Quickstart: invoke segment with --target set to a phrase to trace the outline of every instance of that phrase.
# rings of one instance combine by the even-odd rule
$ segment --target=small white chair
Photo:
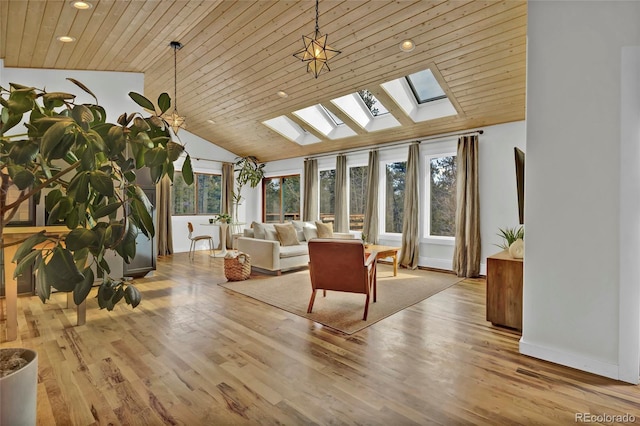
[[[194,256],[196,242],[201,241],[208,240],[209,246],[209,251],[212,252],[213,250],[213,240],[212,236],[208,235],[203,235],[193,236],[194,229],[192,223],[188,221],[188,227],[189,233],[188,237],[191,241],[189,252],[189,255],[192,259]]]

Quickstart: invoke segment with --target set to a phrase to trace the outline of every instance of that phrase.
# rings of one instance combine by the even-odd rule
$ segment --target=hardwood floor
[[[574,424],[576,413],[619,415],[630,412],[640,423],[640,388],[523,356],[517,353],[519,334],[491,326],[485,319],[485,281],[467,279],[420,303],[349,336],[217,286],[214,278],[222,276],[222,259],[211,259],[206,252],[197,252],[193,262],[184,253],[160,258],[155,276],[137,281],[144,300],[134,311],[123,305],[110,312],[98,310],[95,299],[88,299],[87,325],[74,327],[75,311],[64,309],[65,295],[56,293],[45,306],[35,297],[19,298],[19,340],[1,343],[0,347],[21,346],[36,349],[39,355],[38,425],[137,424],[151,425],[302,424],[364,424],[368,425],[453,424]]]

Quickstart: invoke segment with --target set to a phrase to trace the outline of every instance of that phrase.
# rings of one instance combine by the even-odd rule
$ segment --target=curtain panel
[[[477,277],[480,273],[481,248],[480,229],[480,210],[478,172],[478,134],[461,136],[458,141],[457,158],[457,175],[456,226],[453,265],[453,269],[459,277]]]
[[[419,168],[419,143],[413,143],[409,147],[405,181],[404,213],[403,222],[402,233],[401,254],[399,262],[401,265],[411,269],[416,269],[418,265],[419,255],[419,197],[418,190]]]
[[[221,213],[227,213],[232,217],[236,217],[233,210],[234,175],[234,164],[226,162],[222,164],[222,170],[221,183],[222,187],[221,208]],[[226,248],[232,248],[233,243],[231,233],[233,226],[227,227],[226,244]]]
[[[169,177],[165,175],[156,185],[157,199],[157,250],[158,256],[168,255],[173,253],[172,231],[171,200],[171,181]]]
[[[379,218],[378,213],[378,198],[379,176],[379,170],[378,151],[376,150],[369,151],[367,185],[367,196],[365,206],[363,229],[363,233],[366,237],[367,243],[378,244],[378,222]]]
[[[303,221],[314,221],[318,220],[318,168],[316,159],[306,159],[304,162],[304,188],[303,211]]]
[[[347,200],[347,159],[345,155],[338,155],[336,158],[336,169],[335,192],[335,216],[334,230],[337,232],[345,233],[349,232],[349,220]]]

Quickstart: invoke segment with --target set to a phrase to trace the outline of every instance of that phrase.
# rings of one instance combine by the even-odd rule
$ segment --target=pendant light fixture
[[[317,79],[322,70],[330,71],[328,60],[341,53],[341,51],[336,50],[327,45],[327,40],[328,34],[320,35],[318,20],[318,0],[316,0],[316,4],[315,11],[316,15],[315,22],[315,32],[313,37],[302,36],[304,48],[293,55],[295,57],[307,63],[307,72],[312,72]]]
[[[172,128],[175,134],[177,134],[180,128],[186,128],[186,117],[178,115],[177,104],[177,50],[181,49],[183,45],[177,41],[171,41],[170,45],[174,50],[174,94],[173,103],[174,107],[173,111],[170,116],[166,118],[167,121]]]

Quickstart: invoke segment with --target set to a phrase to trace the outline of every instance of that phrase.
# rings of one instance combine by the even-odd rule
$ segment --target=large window
[[[446,156],[431,157],[429,160],[429,210],[429,236],[436,237],[455,237],[456,192],[456,155],[444,155]]]
[[[319,190],[320,202],[319,206],[320,212],[320,220],[323,222],[329,222],[333,223],[335,219],[335,184],[336,172],[335,168],[330,170],[324,170],[319,172]]]
[[[405,187],[406,167],[406,162],[386,163],[385,172],[385,233],[402,233],[403,215]]]
[[[287,221],[300,219],[300,175],[272,177],[263,179],[263,197],[264,201],[263,218],[263,222],[280,223]]]
[[[349,230],[361,231],[363,228],[366,200],[368,179],[368,166],[358,166],[349,168]]]
[[[194,184],[188,186],[185,183],[180,172],[174,173],[174,179],[171,193],[172,197],[172,203],[173,215],[206,215],[219,214],[221,211],[221,175],[194,173]]]

